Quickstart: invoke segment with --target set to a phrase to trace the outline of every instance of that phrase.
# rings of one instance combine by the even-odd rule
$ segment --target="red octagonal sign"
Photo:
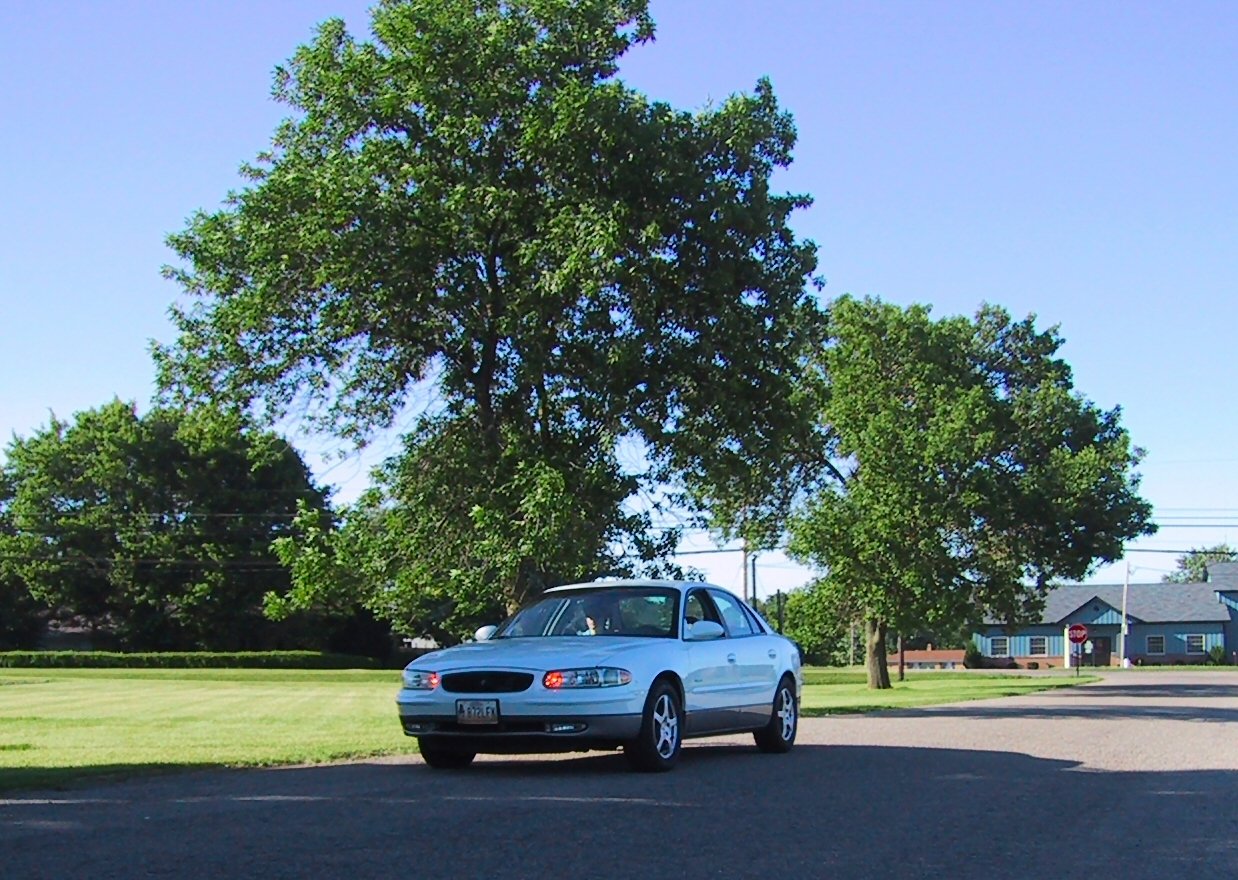
[[[1070,642],[1074,644],[1080,644],[1086,641],[1088,637],[1088,630],[1085,625],[1077,623],[1070,625],[1067,632]]]

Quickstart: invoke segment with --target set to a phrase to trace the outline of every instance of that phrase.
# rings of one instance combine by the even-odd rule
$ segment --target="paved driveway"
[[[797,750],[786,756],[760,756],[744,737],[690,744],[676,772],[659,776],[631,775],[619,755],[481,760],[467,773],[433,773],[415,758],[316,768],[198,773],[0,800],[0,878],[221,877],[302,878],[424,877],[859,878],[1115,878],[1238,878],[1238,673],[1128,672],[1083,688],[978,703],[804,721]]]

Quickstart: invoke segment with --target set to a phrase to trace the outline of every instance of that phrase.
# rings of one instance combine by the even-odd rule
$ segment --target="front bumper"
[[[401,690],[397,698],[398,713],[405,735],[424,737],[485,753],[567,751],[614,747],[637,736],[642,722],[644,695],[642,691],[626,687],[568,694],[532,691],[518,694],[465,694]],[[459,723],[456,713],[456,698],[492,697],[499,700],[498,723],[487,724]]]
[[[525,715],[500,719],[496,724],[460,724],[453,715],[425,715],[400,713],[400,722],[408,736],[434,736],[445,739],[466,739],[484,741],[535,739],[546,739],[567,744],[572,741],[601,740],[616,743],[634,738],[640,731],[640,715],[556,715],[538,718]]]

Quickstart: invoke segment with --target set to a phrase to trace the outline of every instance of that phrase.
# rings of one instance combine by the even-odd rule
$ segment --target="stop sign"
[[[1067,631],[1068,637],[1071,643],[1076,644],[1081,644],[1087,640],[1088,636],[1088,629],[1084,624],[1071,624]]]

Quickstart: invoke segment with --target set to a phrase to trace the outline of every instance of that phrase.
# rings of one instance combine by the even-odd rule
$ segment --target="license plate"
[[[482,700],[478,699],[473,700],[456,700],[457,722],[461,724],[475,724],[480,725],[497,724],[499,720],[499,703],[497,699]]]

